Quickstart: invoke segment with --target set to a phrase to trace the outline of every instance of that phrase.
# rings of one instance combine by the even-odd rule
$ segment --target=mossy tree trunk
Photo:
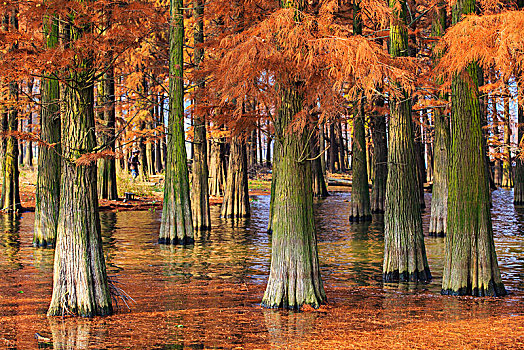
[[[97,181],[97,169],[96,162],[86,165],[77,164],[76,160],[83,155],[94,152],[96,147],[94,107],[93,67],[89,58],[77,63],[77,70],[69,72],[68,86],[64,86],[61,135],[62,155],[61,193],[54,264],[53,293],[48,315],[53,316],[67,314],[73,314],[88,317],[112,314],[112,308],[101,238],[101,231],[98,208]],[[73,43],[86,31],[90,30],[89,26],[79,27],[68,25],[70,29],[65,31]]]
[[[355,116],[353,122],[353,138],[352,177],[352,182],[351,199],[349,221],[368,221],[372,218],[371,213],[366,154],[366,145],[364,119],[365,117],[362,96],[358,105],[358,112]]]
[[[385,216],[385,225],[383,275],[385,282],[406,281],[427,281],[431,279],[431,275],[427,261],[422,228],[419,187],[411,113],[411,103],[407,95],[403,93],[399,98],[392,98],[390,102],[390,139],[388,153],[388,174],[386,187]],[[391,0],[389,4],[393,9],[393,18],[390,25],[390,52],[393,57],[408,56],[408,41],[406,25],[406,3],[401,4],[396,0]]]
[[[193,225],[189,187],[189,177],[185,142],[184,119],[183,53],[184,35],[183,10],[183,0],[171,0],[170,5],[170,35],[169,40],[170,44],[169,55],[170,60],[169,65],[170,72],[169,83],[170,94],[169,103],[169,113],[167,151],[166,174],[164,189],[164,201],[159,238],[159,243],[170,244],[188,244],[194,242]]]
[[[209,177],[208,164],[206,119],[203,111],[201,105],[199,93],[204,87],[204,80],[196,81],[197,90],[194,105],[194,113],[193,117],[194,125],[194,150],[192,170],[192,185],[191,192],[192,196],[191,201],[192,205],[193,225],[194,229],[200,231],[211,230],[211,224],[209,198],[209,187],[208,183]],[[203,0],[193,0],[193,16],[195,20],[194,35],[195,50],[194,51],[194,61],[197,68],[203,60],[204,52],[200,46],[204,43],[204,9]]]
[[[99,96],[103,110],[100,114],[100,121],[102,125],[100,140],[103,149],[108,149],[115,152],[115,127],[116,121],[115,98],[115,91],[114,70],[113,66],[109,66],[99,85]],[[116,162],[114,157],[100,159],[98,171],[98,193],[100,198],[114,200],[118,198],[116,174]]]
[[[8,106],[5,116],[5,122],[4,129],[6,133],[6,139],[4,144],[4,148],[2,172],[3,183],[2,187],[2,191],[0,199],[0,210],[11,212],[16,212],[20,210],[21,206],[19,188],[19,144],[18,140],[14,135],[18,130],[18,108],[17,104],[19,97],[19,84],[16,82],[10,82],[8,88],[8,98],[10,106]],[[5,16],[9,23],[4,23],[9,31],[18,32],[18,11],[16,8],[11,10]]]
[[[446,234],[447,222],[448,184],[449,155],[450,145],[450,133],[449,118],[444,114],[444,108],[435,108],[433,113],[434,125],[434,145],[433,149],[434,153],[433,182],[431,205],[431,212],[429,232],[430,235],[444,236]],[[446,28],[446,11],[445,4],[442,2],[437,10],[437,15],[433,21],[432,26],[432,36],[437,37],[443,36]],[[436,63],[442,55],[442,52],[434,52],[433,56]],[[447,96],[441,94],[440,99],[447,99]]]
[[[8,108],[7,117],[7,127],[6,131],[8,136],[6,138],[4,159],[3,160],[3,174],[2,172],[3,181],[2,192],[0,202],[0,209],[4,211],[13,212],[19,211],[22,207],[21,207],[19,187],[19,165],[18,161],[19,153],[19,143],[17,138],[11,135],[18,131],[18,111],[16,106]],[[9,84],[9,98],[13,104],[17,102],[19,93],[18,90],[19,86],[18,83],[13,82]]]
[[[274,183],[274,194],[272,226],[272,250],[270,274],[262,303],[264,307],[298,309],[305,304],[317,307],[324,303],[326,299],[319,268],[316,237],[313,212],[312,179],[310,165],[304,152],[307,146],[307,135],[303,133],[291,132],[287,129],[293,118],[302,108],[302,99],[299,93],[291,89],[282,91],[282,101],[275,125],[275,142],[279,144],[276,148],[274,154],[274,162],[278,170],[277,175],[279,180]]]
[[[54,246],[57,233],[58,216],[60,204],[61,153],[61,123],[59,106],[60,94],[59,81],[50,77],[44,77],[41,81],[41,95],[42,103],[40,119],[40,138],[47,144],[39,146],[37,180],[35,199],[35,216],[33,246]],[[58,44],[59,32],[59,26],[57,17],[51,16],[44,19],[44,31],[46,35],[47,47],[52,48]]]
[[[247,150],[245,138],[241,136],[235,136],[231,138],[230,147],[229,164],[227,174],[226,186],[221,211],[221,217],[226,218],[244,218],[250,216],[250,209],[248,189],[247,158]]]
[[[442,286],[442,294],[453,295],[498,296],[506,293],[501,280],[494,245],[490,207],[488,176],[485,165],[486,159],[482,142],[482,120],[478,86],[479,67],[473,61],[466,70],[459,72],[453,79],[452,88],[451,143],[447,225],[446,248]],[[460,21],[463,15],[475,12],[475,0],[460,0],[452,8],[453,23]]]

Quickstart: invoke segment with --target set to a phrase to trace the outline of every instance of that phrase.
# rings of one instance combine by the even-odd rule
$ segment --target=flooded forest
[[[0,8],[0,349],[509,349],[524,349],[524,0],[516,0],[80,0],[4,0]]]

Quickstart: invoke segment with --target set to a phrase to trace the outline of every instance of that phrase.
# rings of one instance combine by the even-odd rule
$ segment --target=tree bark
[[[274,153],[274,160],[276,164],[278,181],[275,182],[274,195],[274,209],[272,223],[272,252],[270,273],[265,293],[262,302],[262,306],[270,308],[280,308],[299,309],[302,305],[306,304],[316,308],[325,302],[326,298],[320,274],[313,211],[313,203],[310,162],[306,161],[303,151],[307,145],[305,133],[289,132],[288,127],[292,119],[302,108],[302,100],[298,92],[291,90],[282,91],[282,102],[275,125],[275,142],[279,144]]]
[[[112,307],[103,252],[98,207],[97,182],[97,169],[96,162],[86,165],[77,164],[76,160],[83,155],[94,152],[96,145],[94,109],[93,67],[89,59],[79,64],[78,70],[70,75],[67,85],[64,89],[64,108],[62,112],[61,135],[62,154],[61,195],[58,223],[58,232],[54,262],[53,293],[48,315],[55,316],[69,313],[86,317],[107,315],[112,313]],[[87,28],[76,28],[71,25],[69,33],[72,41],[80,37]]]
[[[196,96],[194,102],[194,112],[193,116],[194,126],[194,151],[193,155],[191,199],[192,208],[193,226],[195,230],[200,231],[211,230],[211,224],[209,200],[209,177],[207,147],[207,141],[206,118],[201,109],[199,93],[204,87],[204,80],[196,81]],[[204,57],[204,50],[200,47],[204,42],[204,9],[203,0],[193,0],[193,16],[195,20],[194,35],[195,50],[194,51],[194,59],[197,70]]]
[[[115,96],[114,67],[110,65],[104,75],[102,80],[99,85],[102,89],[98,92],[101,99],[103,110],[99,119],[102,124],[102,128],[100,140],[103,148],[115,152],[115,125],[116,121]],[[116,200],[118,196],[116,174],[116,161],[114,157],[100,159],[98,171],[98,194],[101,199]]]
[[[19,97],[19,87],[18,83],[13,81],[9,83],[8,90],[8,98],[12,106],[7,107],[4,129],[7,134],[4,145],[4,157],[1,161],[3,162],[2,171],[3,184],[2,187],[2,193],[0,199],[0,210],[11,212],[17,212],[22,208],[21,205],[19,189],[19,144],[18,140],[13,134],[18,131],[18,108],[17,104]],[[9,10],[8,19],[9,23],[8,25],[9,31],[18,31],[18,9]]]
[[[223,140],[218,138],[212,138],[210,141],[210,163],[209,168],[210,172],[209,179],[209,189],[210,195],[216,197],[220,197],[224,195],[224,191],[226,176],[227,163],[225,157],[225,145]]]
[[[404,93],[399,99],[392,98],[390,102],[390,140],[388,154],[388,174],[386,187],[385,216],[385,224],[383,276],[385,282],[404,281],[427,281],[431,279],[431,274],[428,265],[423,237],[419,190],[413,130],[412,112],[409,97]],[[391,0],[389,4],[393,9],[393,17],[390,27],[390,52],[393,57],[408,56],[408,41],[406,25],[406,3],[401,4],[396,0]]]
[[[26,147],[25,155],[24,164],[31,168],[33,167],[33,143],[29,140],[24,143],[26,143]],[[28,115],[27,124],[27,132],[31,133],[33,130],[32,131],[33,116],[33,112],[30,108]],[[33,97],[33,81],[31,78],[28,82],[28,93],[31,98]]]
[[[450,134],[449,118],[444,113],[444,108],[435,108],[433,113],[434,125],[434,155],[433,180],[429,234],[439,236],[445,236],[447,229],[448,179],[449,166]],[[437,37],[443,36],[446,28],[446,8],[443,2],[437,10],[437,15],[432,24],[432,36]],[[433,53],[435,64],[441,58],[442,52],[438,51]],[[440,99],[447,99],[448,96],[441,94]]]
[[[37,180],[35,199],[35,215],[33,245],[38,246],[54,246],[57,233],[58,216],[60,204],[61,151],[60,141],[61,137],[61,125],[59,105],[60,91],[58,80],[45,76],[41,81],[42,108],[40,118],[40,138],[47,144],[39,146]],[[47,47],[52,48],[58,44],[59,32],[58,18],[54,17],[45,17],[44,32],[46,36]]]
[[[183,52],[184,37],[183,0],[171,0],[170,5],[170,35],[169,40],[170,44],[169,55],[170,60],[169,65],[170,73],[169,82],[170,94],[169,103],[168,144],[166,168],[166,175],[164,189],[164,201],[159,238],[159,244],[189,244],[194,242],[193,233],[193,225],[189,187],[189,176],[185,143],[184,120]]]
[[[349,222],[369,221],[372,218],[371,213],[366,154],[366,145],[364,119],[365,117],[362,96],[358,105],[358,112],[353,121],[353,134],[352,183],[351,200]]]
[[[490,207],[488,176],[485,163],[486,159],[482,142],[482,119],[478,88],[479,66],[473,62],[464,70],[453,77],[452,86],[451,145],[448,204],[446,247],[442,285],[442,294],[455,295],[497,296],[506,294],[500,275],[494,245]],[[460,0],[452,7],[453,24],[461,20],[462,15],[475,12],[475,0]]]
[[[227,175],[226,187],[221,210],[221,217],[226,218],[244,218],[250,216],[250,209],[248,189],[247,158],[247,149],[245,140],[240,136],[234,136],[231,140],[230,147],[229,163]]]

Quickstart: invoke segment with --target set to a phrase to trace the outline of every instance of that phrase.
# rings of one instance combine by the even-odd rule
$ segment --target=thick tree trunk
[[[385,218],[385,224],[383,276],[385,282],[404,281],[427,281],[432,279],[427,260],[423,236],[418,175],[417,170],[410,100],[405,95],[398,99],[391,99],[390,104],[390,139],[388,153],[388,174],[386,187]],[[405,26],[406,10],[406,4],[399,5],[398,0],[391,0],[389,6],[393,8],[394,16],[390,28],[390,49],[392,57],[407,56],[408,50],[407,30]]]
[[[280,144],[274,154],[274,158],[278,172],[278,180],[275,184],[274,193],[274,210],[272,222],[272,252],[270,273],[265,293],[262,302],[263,306],[271,308],[281,308],[298,309],[305,304],[318,307],[325,302],[326,298],[320,274],[313,211],[313,202],[310,164],[304,156],[303,151],[307,145],[305,133],[289,132],[288,127],[292,119],[302,108],[302,99],[296,91],[282,91],[282,102],[275,125],[275,142]]]
[[[371,214],[369,189],[366,156],[366,145],[364,119],[365,119],[363,102],[361,98],[358,108],[358,112],[353,121],[353,132],[352,185],[350,211],[349,221],[353,221],[357,222],[362,221],[368,221],[372,218]]]
[[[166,168],[166,175],[164,189],[164,201],[159,238],[159,243],[170,244],[188,244],[193,242],[193,225],[189,187],[189,177],[185,143],[184,120],[183,52],[184,37],[183,0],[171,0],[170,5],[171,16],[170,31],[170,49],[169,54],[170,60],[169,64],[170,74],[169,82],[170,86],[168,136],[168,144]]]
[[[491,219],[488,178],[485,164],[486,160],[482,143],[482,120],[478,86],[478,73],[480,69],[476,63],[471,63],[468,68],[455,76],[452,83],[451,145],[447,225],[446,248],[442,286],[442,294],[451,295],[497,296],[506,294],[500,275],[495,250]],[[453,6],[453,23],[457,23],[464,14],[473,13],[475,9],[475,0],[461,0]]]
[[[54,262],[53,295],[48,312],[49,316],[72,314],[88,317],[112,314],[111,298],[109,290],[102,244],[98,207],[97,182],[97,167],[95,162],[89,165],[79,165],[74,162],[84,154],[92,153],[96,146],[94,111],[94,95],[92,70],[88,62],[80,70],[72,75],[64,92],[64,109],[62,115],[62,136],[61,140],[63,160],[60,192],[61,196],[58,223],[58,232]],[[77,30],[71,30],[73,39],[77,37]]]
[[[54,246],[57,233],[58,216],[60,204],[61,151],[60,141],[61,137],[61,125],[59,105],[60,91],[58,80],[46,77],[41,80],[41,92],[42,106],[40,118],[40,138],[47,144],[39,146],[37,181],[35,197],[35,216],[33,246]],[[58,43],[58,20],[52,17],[45,20],[44,28],[47,38],[47,47],[55,47]]]
[[[414,122],[413,124],[414,136],[415,157],[416,161],[417,176],[419,192],[419,202],[422,209],[425,209],[424,190],[424,184],[426,176],[425,162],[424,157],[424,146],[422,142],[422,134],[421,127],[418,123]]]
[[[11,135],[18,131],[18,113],[16,105],[13,107],[9,107],[7,114],[7,136],[5,144],[5,152],[3,162],[3,170],[2,174],[3,180],[2,192],[0,202],[0,209],[4,211],[14,212],[18,211],[22,208],[21,205],[19,187],[19,143],[17,138]],[[18,99],[18,83],[9,83],[9,97],[12,103],[15,103]]]
[[[194,125],[194,149],[192,169],[192,180],[191,196],[193,224],[194,229],[198,231],[211,230],[211,224],[209,200],[209,179],[208,162],[206,121],[204,113],[201,109],[199,91],[204,88],[204,81],[196,81],[197,88],[196,95],[194,102],[194,113],[193,117]],[[204,41],[204,21],[203,23],[204,9],[203,0],[193,0],[193,14],[195,21],[194,34],[195,50],[194,55],[195,64],[198,68],[204,57],[204,51],[200,46]]]
[[[115,125],[116,121],[115,98],[114,68],[111,66],[104,75],[102,82],[98,85],[103,88],[99,92],[101,99],[103,110],[99,118],[102,125],[101,135],[100,140],[104,148],[115,152]],[[112,200],[116,200],[118,196],[116,174],[116,161],[114,157],[100,159],[98,171],[98,193],[100,198]]]
[[[231,138],[230,148],[229,163],[227,175],[226,187],[221,210],[221,217],[226,218],[244,218],[250,216],[250,209],[248,189],[247,160],[247,151],[246,142],[239,135]]]

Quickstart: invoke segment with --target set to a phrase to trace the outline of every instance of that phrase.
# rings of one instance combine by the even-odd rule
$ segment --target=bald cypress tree
[[[297,81],[284,81],[278,84],[281,100],[278,113],[275,119],[275,141],[274,160],[276,172],[272,191],[273,211],[271,219],[272,247],[270,274],[262,301],[263,306],[271,308],[284,308],[297,309],[306,304],[317,308],[327,300],[320,275],[315,226],[313,214],[313,203],[311,165],[308,160],[309,150],[306,132],[291,132],[290,127],[293,119],[303,108],[303,98],[300,91],[301,82]],[[295,20],[300,21],[300,13],[305,7],[305,2],[286,0],[281,2],[282,7],[296,9]]]
[[[170,31],[169,40],[170,44],[169,53],[169,84],[170,96],[169,101],[168,144],[166,168],[166,176],[164,188],[164,203],[159,238],[159,243],[170,244],[185,244],[193,242],[193,224],[189,191],[189,177],[185,144],[184,119],[183,52],[184,39],[183,0],[170,0]]]
[[[452,88],[451,141],[449,189],[448,196],[448,211],[445,262],[442,284],[442,294],[453,295],[496,296],[505,295],[506,291],[502,283],[496,257],[491,218],[488,176],[482,138],[482,114],[478,85],[479,87],[480,68],[477,63],[471,62],[467,68],[459,72],[453,77]],[[476,0],[458,0],[452,8],[452,21],[455,25],[462,19],[463,15],[475,12]]]
[[[62,127],[61,138],[62,152],[61,197],[58,221],[56,246],[54,262],[53,293],[48,315],[52,316],[70,313],[88,317],[112,314],[112,306],[106,271],[104,255],[102,249],[101,231],[98,207],[97,182],[97,167],[95,161],[87,165],[76,162],[80,157],[95,152],[96,144],[94,108],[94,70],[89,50],[76,57],[75,70],[70,69],[67,78],[68,84],[64,86],[63,93]],[[69,40],[72,47],[83,34],[92,30],[92,26],[83,18],[79,18],[75,25],[66,22],[62,35]]]
[[[39,146],[37,181],[35,197],[35,216],[33,246],[54,246],[56,238],[60,198],[61,154],[61,122],[59,106],[60,92],[59,81],[50,75],[41,79],[41,95],[42,103],[40,119],[40,138],[47,144]],[[44,31],[47,48],[57,47],[59,40],[59,21],[55,16],[44,17]]]
[[[398,97],[391,96],[390,105],[390,139],[388,153],[388,175],[386,187],[385,224],[383,275],[385,282],[404,281],[429,281],[431,277],[426,255],[422,227],[421,210],[419,200],[419,185],[415,153],[411,101],[403,90]],[[406,24],[407,4],[401,0],[390,0],[389,4],[393,11],[393,17],[390,23],[390,53],[392,57],[408,56],[408,41]]]

